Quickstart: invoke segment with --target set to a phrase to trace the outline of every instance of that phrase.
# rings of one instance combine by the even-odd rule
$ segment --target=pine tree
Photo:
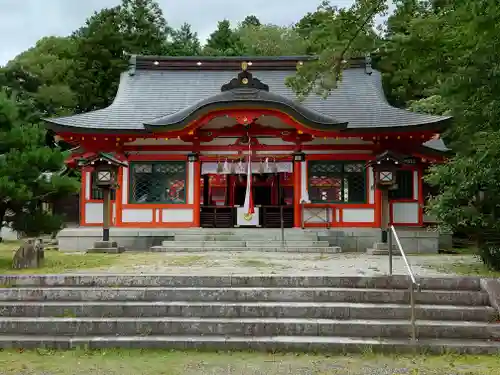
[[[219,21],[217,29],[209,36],[206,45],[204,49],[204,53],[208,55],[217,55],[232,56],[239,55],[240,48],[239,47],[239,39],[237,35],[231,28],[230,21],[228,20]]]
[[[241,24],[242,27],[246,27],[250,26],[255,27],[259,27],[262,25],[259,19],[254,15],[250,15],[246,17]]]
[[[3,88],[0,92],[0,218],[3,224],[10,225],[15,230],[27,235],[34,236],[44,233],[51,233],[59,229],[62,224],[61,218],[51,216],[49,212],[43,210],[42,203],[68,194],[78,190],[78,183],[72,178],[59,175],[63,165],[64,158],[62,153],[59,149],[46,147],[45,129],[39,124],[29,122],[21,116],[19,109],[19,100],[13,92],[9,97]]]
[[[170,55],[175,56],[195,56],[200,54],[201,48],[197,33],[192,31],[191,27],[188,23],[184,23],[179,30],[172,31],[172,41],[169,47]]]
[[[127,54],[139,54],[162,55],[168,51],[168,43],[167,39],[169,31],[167,24],[157,3],[152,0],[123,0],[122,6],[102,10],[88,19],[85,25],[74,33],[76,48],[76,65],[73,79],[71,81],[71,87],[78,97],[78,111],[84,112],[103,108],[111,104],[116,94],[120,74],[127,68],[128,60]]]

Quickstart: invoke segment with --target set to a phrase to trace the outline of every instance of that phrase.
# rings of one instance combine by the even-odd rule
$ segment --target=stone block
[[[42,266],[44,258],[44,254],[43,241],[39,239],[30,239],[25,241],[14,254],[12,264],[12,268],[17,269],[21,269],[38,268]]]
[[[367,248],[366,251],[367,254],[370,255],[388,255],[389,253],[388,249],[385,250],[383,249]]]
[[[418,238],[418,252],[421,253],[438,253],[439,249],[439,240],[438,236],[433,238]]]
[[[93,247],[87,250],[87,253],[111,253],[115,254],[117,253],[121,253],[125,251],[125,248],[118,245],[119,244],[115,241],[96,241]]]
[[[347,237],[339,238],[339,245],[344,251],[351,252],[356,252],[357,250],[357,239],[354,237],[345,236]]]
[[[483,290],[488,294],[488,298],[491,305],[496,309],[498,314],[500,314],[500,281],[497,279],[482,279],[480,282],[482,291]]]

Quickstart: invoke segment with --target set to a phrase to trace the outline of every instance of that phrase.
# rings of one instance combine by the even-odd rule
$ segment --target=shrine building
[[[67,142],[77,147],[67,164],[75,168],[79,159],[105,152],[126,163],[127,167],[120,167],[117,178],[118,185],[111,198],[110,213],[113,228],[159,229],[206,228],[280,228],[282,219],[285,228],[319,229],[381,228],[381,193],[374,181],[374,173],[369,163],[388,150],[404,156],[406,162],[397,172],[397,186],[389,192],[389,222],[403,228],[423,228],[426,224],[424,209],[427,190],[422,178],[430,164],[443,161],[447,149],[438,136],[449,124],[451,118],[411,112],[393,107],[387,101],[383,91],[381,73],[371,67],[370,59],[353,59],[348,63],[337,88],[325,98],[312,93],[301,102],[285,83],[286,77],[294,74],[298,65],[305,64],[314,57],[166,57],[132,56],[128,70],[122,73],[116,98],[108,108],[70,116],[46,119],[47,127]],[[82,172],[80,227],[100,227],[103,220],[103,204],[100,190],[94,187],[92,167],[85,167]],[[248,211],[248,189],[251,185],[252,215]]]

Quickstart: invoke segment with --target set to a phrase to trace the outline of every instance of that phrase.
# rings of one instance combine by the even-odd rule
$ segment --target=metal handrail
[[[411,338],[413,343],[415,344],[417,339],[416,328],[416,322],[415,299],[415,289],[420,292],[420,284],[417,282],[414,274],[410,264],[409,264],[408,260],[394,226],[390,224],[389,229],[388,241],[389,251],[389,269],[391,277],[392,275],[392,235],[394,235],[398,248],[402,256],[406,266],[407,271],[409,275],[411,281],[409,289],[410,295],[410,301],[411,317],[410,321],[411,325]]]

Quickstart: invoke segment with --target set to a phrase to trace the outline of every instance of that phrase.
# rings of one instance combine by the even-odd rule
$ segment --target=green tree
[[[212,33],[211,33],[203,50],[203,53],[207,55],[212,55],[233,56],[240,55],[240,42],[238,36],[231,28],[230,21],[228,20],[224,20],[219,22],[216,30]]]
[[[394,106],[405,107],[411,102],[435,95],[439,95],[439,84],[450,71],[448,51],[441,46],[441,41],[447,39],[446,32],[446,21],[432,3],[413,0],[401,0],[396,3],[397,7],[393,15],[389,17],[387,24],[387,31],[384,46],[381,51],[381,61],[378,67],[383,73],[384,85],[389,100]]]
[[[257,27],[261,26],[261,23],[259,19],[254,15],[249,15],[242,21],[241,26],[243,27],[252,26]]]
[[[111,104],[116,94],[120,74],[127,68],[128,58],[127,54],[141,54],[164,55],[168,50],[167,38],[169,30],[157,3],[151,0],[123,0],[122,5],[114,8],[104,9],[90,17],[84,26],[77,30],[73,35],[76,45],[75,66],[74,75],[71,81],[71,87],[78,97],[78,111],[84,112],[103,108]]]
[[[26,100],[31,100],[33,105],[33,114],[44,116],[60,115],[72,112],[76,105],[76,98],[74,92],[69,88],[68,81],[72,74],[75,49],[74,41],[67,37],[46,37],[39,40],[34,47],[18,55],[0,71],[0,84],[7,90],[14,90]]]
[[[425,1],[399,1],[394,17],[390,18],[381,68],[385,71],[386,87],[393,101],[414,110],[440,114],[453,114],[454,124],[445,134],[456,155],[445,163],[433,167],[426,179],[429,183],[439,189],[439,194],[429,202],[429,210],[451,229],[468,234],[479,239],[484,231],[500,231],[498,218],[500,203],[500,186],[497,181],[500,175],[498,163],[500,142],[500,64],[497,57],[499,39],[496,25],[500,22],[500,9],[494,0]],[[500,249],[480,245],[478,254],[489,267],[500,270]],[[485,199],[479,199],[483,191]]]
[[[165,54],[168,50],[167,39],[170,28],[167,24],[160,7],[155,0],[123,0],[120,9],[121,26],[127,49],[127,52],[148,55],[160,55]]]
[[[7,224],[15,229],[29,235],[38,235],[42,233],[51,233],[59,229],[62,223],[61,219],[52,217],[49,213],[43,210],[42,202],[77,191],[78,185],[75,180],[58,174],[63,165],[63,156],[60,150],[46,147],[44,128],[35,123],[28,123],[22,119],[18,110],[19,100],[0,90],[0,219],[3,225]],[[34,217],[40,220],[27,220]]]
[[[353,56],[357,57],[376,50],[380,45],[380,40],[374,29],[374,20],[377,15],[383,13],[387,8],[386,1],[380,0],[356,0],[350,8],[339,8],[331,5],[328,1],[324,1],[318,8],[316,12],[308,14],[296,25],[296,30],[308,42],[308,53],[316,54],[318,59],[298,67],[296,75],[287,79],[287,84],[300,96],[305,96],[313,92],[324,95],[336,87],[337,83],[341,78],[341,74],[346,60]]]
[[[241,44],[241,51],[243,55],[254,56],[271,56],[302,55],[306,54],[307,48],[306,42],[293,28],[274,25],[251,26],[242,26],[236,31]]]
[[[71,80],[71,88],[77,93],[78,103],[77,111],[84,112],[103,108],[111,104],[116,93],[120,74],[126,69],[127,63],[124,54],[127,50],[128,45],[122,31],[121,23],[122,21],[120,7],[104,9],[90,17],[86,22],[86,24],[74,33],[76,48],[74,76]]]
[[[169,48],[171,56],[198,56],[201,52],[201,47],[199,39],[197,33],[192,31],[191,27],[188,23],[184,23],[178,30],[172,30],[172,41]]]

